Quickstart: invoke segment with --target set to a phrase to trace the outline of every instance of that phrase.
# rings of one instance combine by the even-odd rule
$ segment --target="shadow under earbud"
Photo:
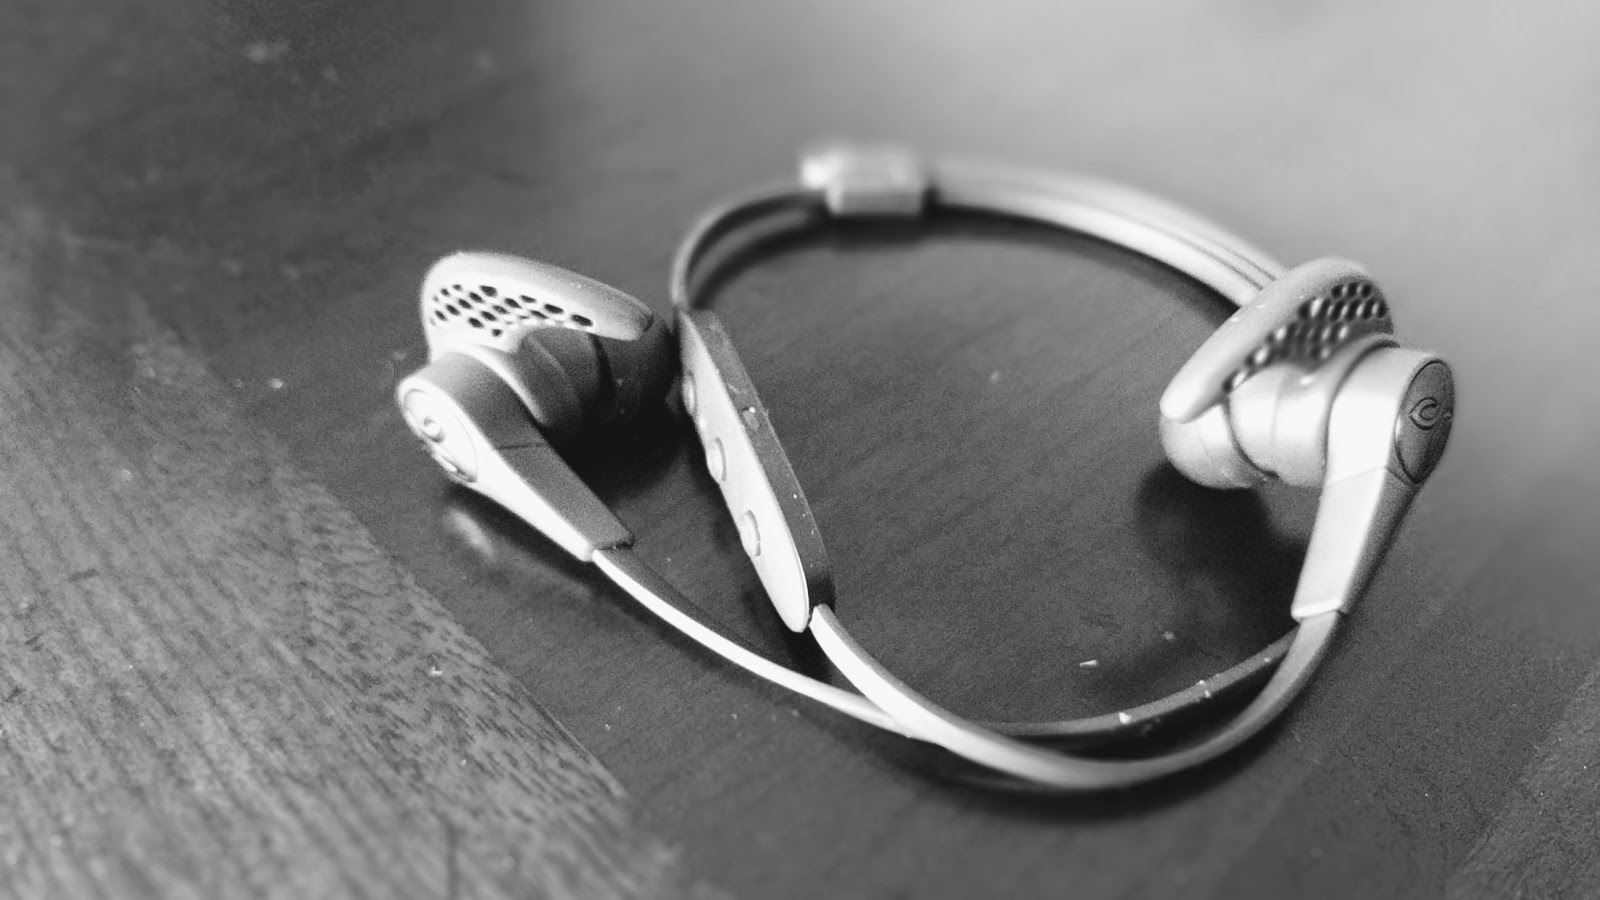
[[[597,428],[586,434],[575,444],[562,450],[562,456],[572,468],[608,506],[616,506],[621,499],[659,482],[669,469],[683,439],[682,429],[675,412],[668,403],[662,402],[642,411],[625,423]]]
[[[1145,665],[1172,668],[1197,652],[1224,667],[1249,658],[1293,627],[1287,612],[1305,550],[1305,542],[1286,532],[1283,521],[1305,515],[1299,496],[1276,496],[1258,491],[1220,491],[1197,485],[1163,462],[1146,473],[1137,496],[1137,529],[1150,559],[1166,573],[1190,624],[1185,642],[1152,648]],[[942,792],[990,813],[1058,821],[1063,816],[1086,821],[1114,819],[1183,801],[1237,775],[1270,746],[1274,725],[1262,737],[1204,766],[1123,790],[1060,794],[1040,791],[1036,786],[1001,776],[924,744],[880,739],[873,748],[896,764],[922,772]],[[1270,672],[1268,667],[1223,696],[1160,721],[1158,726],[1095,748],[1066,751],[1100,759],[1130,759],[1164,754],[1193,742],[1244,706]]]
[[[1164,463],[1147,472],[1138,490],[1136,527],[1147,556],[1168,580],[1175,613],[1162,640],[1128,652],[1120,664],[1125,670],[1145,673],[1150,689],[1162,696],[1187,679],[1203,679],[1187,690],[1200,695],[1142,718],[1144,724],[1087,738],[1070,732],[1034,738],[1082,756],[1103,759],[1134,759],[1169,752],[1186,745],[1247,705],[1275,670],[1293,626],[1288,610],[1305,544],[1285,535],[1273,514],[1275,504],[1258,492],[1212,490],[1192,483]]]
[[[1261,491],[1217,490],[1194,483],[1164,462],[1146,474],[1137,496],[1137,529],[1148,556],[1167,574],[1172,590],[1181,595],[1180,613],[1195,626],[1185,633],[1226,637],[1228,646],[1216,648],[1223,661],[1256,651],[1282,635],[1292,624],[1288,610],[1305,552],[1305,541],[1286,534],[1278,519],[1296,519],[1305,514],[1301,497],[1269,497]]]

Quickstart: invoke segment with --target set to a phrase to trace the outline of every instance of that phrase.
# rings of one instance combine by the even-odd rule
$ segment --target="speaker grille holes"
[[[1297,310],[1294,319],[1273,329],[1265,341],[1245,353],[1238,366],[1224,381],[1224,393],[1231,392],[1261,369],[1279,362],[1297,363],[1303,368],[1311,368],[1327,359],[1349,342],[1368,335],[1393,332],[1387,305],[1381,291],[1373,282],[1362,279],[1351,279],[1328,287],[1322,292],[1305,300]]]
[[[517,336],[520,329],[554,325],[592,332],[596,325],[594,317],[577,312],[570,312],[559,303],[542,301],[526,294],[515,294],[504,285],[480,284],[465,286],[453,284],[437,287],[424,303],[423,320],[429,329],[459,329],[464,333],[468,327],[488,332],[488,337]]]

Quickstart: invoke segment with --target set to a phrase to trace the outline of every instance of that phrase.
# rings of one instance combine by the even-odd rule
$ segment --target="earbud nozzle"
[[[627,341],[604,339],[598,341],[609,371],[612,389],[611,402],[596,420],[600,426],[611,426],[629,420],[651,405],[662,402],[675,376],[677,360],[665,318],[657,316],[655,320],[637,339]]]
[[[1234,439],[1224,405],[1218,404],[1191,421],[1177,422],[1164,416],[1160,420],[1160,436],[1169,461],[1183,474],[1191,480],[1208,487],[1225,489],[1253,487],[1267,480],[1267,476],[1246,457]]]

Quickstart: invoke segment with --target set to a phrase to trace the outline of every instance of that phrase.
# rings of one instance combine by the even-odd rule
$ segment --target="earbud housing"
[[[1214,334],[1178,373],[1162,399],[1161,438],[1170,462],[1189,479],[1216,488],[1242,488],[1273,480],[1323,491],[1291,613],[1299,620],[1348,608],[1366,587],[1414,495],[1441,459],[1453,420],[1455,391],[1449,366],[1435,356],[1397,343],[1383,292],[1357,266],[1338,260],[1321,260],[1301,266],[1265,288]]]
[[[432,456],[454,479],[502,504],[574,555],[587,562],[597,550],[631,543],[631,535],[572,471],[556,450],[571,447],[586,430],[620,425],[665,396],[675,370],[666,325],[638,300],[601,282],[535,261],[495,254],[459,253],[438,261],[425,278],[420,309],[431,362],[399,383],[396,396],[406,422]]]

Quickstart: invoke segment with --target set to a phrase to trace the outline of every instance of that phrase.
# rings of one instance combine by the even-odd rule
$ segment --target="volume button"
[[[681,379],[680,393],[683,405],[685,410],[692,419],[697,413],[697,393],[693,377],[686,372]]]
[[[708,440],[705,446],[705,454],[707,467],[714,480],[721,482],[725,481],[727,473],[726,466],[726,455],[722,441],[714,437]]]
[[[738,518],[738,528],[743,548],[752,559],[759,556],[761,552],[761,545],[759,527],[756,517],[752,511],[746,510]]]

